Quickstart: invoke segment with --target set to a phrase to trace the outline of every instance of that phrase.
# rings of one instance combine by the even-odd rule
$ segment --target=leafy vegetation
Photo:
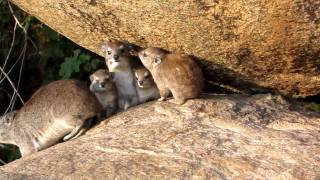
[[[85,53],[84,54],[81,50],[78,49],[73,51],[73,53],[74,53],[72,57],[66,57],[64,62],[62,63],[60,67],[59,74],[62,79],[68,79],[72,77],[81,79],[81,75],[83,75],[83,73],[89,73],[96,69],[97,69],[97,67],[101,61],[99,59],[93,58],[89,55]]]
[[[28,35],[27,42],[25,42],[25,36],[21,28],[16,25],[12,13],[11,13],[6,0],[0,0],[0,66],[7,72],[12,69],[8,74],[13,83],[17,85],[21,66],[23,70],[21,78],[21,83],[19,91],[24,100],[27,100],[41,85],[46,84],[59,79],[79,79],[88,82],[90,73],[96,69],[104,66],[104,62],[102,58],[82,48],[56,32],[33,17],[13,6],[13,10],[15,15],[21,24],[26,30]],[[2,114],[8,107],[13,90],[7,80],[2,81],[0,76],[0,113]],[[14,146],[0,145],[0,159],[8,163],[20,156],[17,150]],[[22,104],[17,101],[14,105],[14,109],[19,109]],[[10,49],[12,43],[12,50],[6,64],[5,61]],[[26,50],[22,51],[25,44],[27,46]]]

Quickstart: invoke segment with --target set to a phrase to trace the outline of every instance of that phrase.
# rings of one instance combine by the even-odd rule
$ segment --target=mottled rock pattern
[[[175,105],[168,102],[151,102],[133,108],[108,119],[79,138],[74,140],[56,145],[50,148],[6,165],[0,168],[0,179],[18,179],[22,178],[29,179],[49,178],[56,179],[158,179],[310,179],[320,179],[320,114],[302,111],[280,97],[268,95],[257,95],[252,97],[238,96],[209,95],[203,99],[191,100],[181,106]]]
[[[156,46],[193,55],[201,59],[207,79],[221,83],[231,85],[245,92],[257,91],[256,86],[275,89],[287,95],[304,96],[320,94],[320,0],[241,0],[234,1],[226,0],[172,0],[168,1],[158,0],[151,1],[143,0],[58,0],[10,0],[17,5],[78,44],[101,55],[100,46],[103,41],[109,38],[127,40],[140,46]]]

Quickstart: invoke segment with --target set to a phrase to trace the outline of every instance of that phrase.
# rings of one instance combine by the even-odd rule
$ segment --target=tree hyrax
[[[195,98],[199,96],[202,90],[204,82],[202,72],[198,65],[194,62],[192,58],[186,55],[178,54],[173,53],[171,54],[164,50],[159,48],[150,47],[146,49],[139,52],[139,56],[141,60],[144,65],[151,73],[159,89],[161,97],[159,101],[165,100],[171,91],[174,98],[174,103],[179,104],[183,104],[186,100],[191,98]]]
[[[160,96],[159,91],[155,83],[151,74],[146,68],[141,65],[141,66],[136,67],[134,68],[134,72],[137,90],[138,95],[139,99],[139,102],[142,103],[146,102],[150,100],[158,99]]]
[[[121,110],[125,110],[130,107],[138,104],[139,102],[134,80],[133,69],[134,59],[129,52],[130,48],[128,44],[123,42],[117,41],[106,42],[102,47],[102,48],[105,53],[105,57],[106,63],[110,72],[113,73],[114,82],[115,82],[118,93],[118,105]]]
[[[112,115],[116,112],[117,108],[117,91],[111,75],[107,69],[99,69],[91,75],[90,76],[91,86],[90,84],[90,89],[95,95],[99,101],[102,106],[104,113],[103,117],[108,117]]]
[[[66,140],[77,137],[85,131],[90,123],[91,118],[101,111],[101,106],[94,95],[85,84],[75,80],[61,80],[49,84],[39,89],[25,104],[21,109],[16,112],[10,113],[5,115],[0,118],[0,143],[8,143],[17,145],[20,149],[22,156],[24,156],[51,146],[59,142],[62,138]]]

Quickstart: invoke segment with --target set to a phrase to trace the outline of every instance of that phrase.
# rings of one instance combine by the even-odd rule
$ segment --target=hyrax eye
[[[5,123],[8,124],[10,123],[10,119],[9,118],[5,118]]]
[[[110,55],[113,53],[111,51],[107,51],[107,54]]]
[[[123,48],[119,50],[121,51],[119,52],[124,53],[125,51],[125,49]]]
[[[147,55],[144,51],[143,56],[146,57],[147,57]]]

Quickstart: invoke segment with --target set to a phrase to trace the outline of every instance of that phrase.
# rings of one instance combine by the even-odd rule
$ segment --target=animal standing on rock
[[[95,95],[99,101],[102,106],[104,114],[103,117],[108,117],[112,115],[116,112],[117,108],[117,91],[111,75],[109,71],[106,69],[100,69],[96,71],[91,75],[90,76],[90,80],[91,82],[90,89]]]
[[[142,103],[146,102],[150,100],[158,99],[160,96],[159,91],[155,83],[151,74],[146,68],[141,65],[142,66],[136,67],[134,68],[134,72],[135,76],[137,91],[139,99],[139,102]]]
[[[124,42],[113,40],[115,41],[110,41],[105,43],[102,47],[102,49],[105,54],[105,60],[109,70],[113,75],[116,86],[118,93],[118,105],[120,110],[125,110],[140,103],[139,102],[134,80],[133,68],[135,61],[134,57],[130,53],[131,48],[129,44]],[[137,59],[136,62],[140,62]]]
[[[97,99],[87,86],[81,82],[76,80],[59,80],[40,88],[24,105],[21,109],[16,112],[6,114],[0,117],[0,143],[14,144],[18,146],[23,156],[42,150],[58,143],[62,138],[66,141],[77,137],[84,133],[90,126],[92,118],[101,111],[101,106]]]
[[[167,98],[171,91],[174,98],[173,103],[180,104],[184,104],[187,99],[196,98],[201,94],[204,85],[204,81],[202,72],[200,68],[191,57],[182,54],[170,53],[160,48],[150,47],[139,52],[139,56],[143,64],[151,73],[159,89],[161,98],[157,100],[163,101]]]

